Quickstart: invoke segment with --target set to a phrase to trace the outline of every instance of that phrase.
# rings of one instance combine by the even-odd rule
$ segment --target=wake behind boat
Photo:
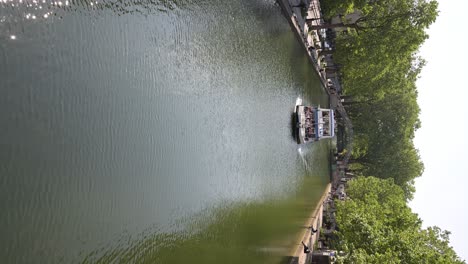
[[[335,122],[334,119],[334,111],[331,109],[326,109],[318,107],[299,105],[296,106],[297,134],[297,140],[299,144],[302,144],[314,141],[317,141],[324,138],[330,138],[334,137]]]

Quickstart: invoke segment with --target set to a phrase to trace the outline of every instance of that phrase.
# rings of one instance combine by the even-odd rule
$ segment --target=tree
[[[349,1],[345,13],[359,13],[359,18],[352,22],[346,21],[334,24],[330,24],[310,25],[310,29],[315,30],[327,28],[351,28],[359,31],[370,30],[382,31],[387,33],[391,31],[396,31],[402,34],[406,33],[402,30],[412,28],[419,30],[423,30],[435,21],[437,14],[437,2],[433,0],[427,2],[423,0],[383,0],[379,1]],[[310,22],[313,20],[309,19],[305,22]],[[340,17],[346,17],[341,15]]]
[[[334,28],[341,27],[348,29],[337,35],[334,59],[343,66],[341,70],[344,86],[349,94],[363,93],[364,87],[371,87],[375,89],[372,94],[381,97],[385,91],[381,84],[393,84],[392,88],[401,86],[408,88],[409,84],[398,85],[402,82],[414,82],[425,62],[415,55],[422,43],[427,39],[426,28],[435,21],[438,13],[437,8],[437,2],[433,0],[428,2],[421,0],[392,0],[370,1],[345,1],[346,5],[341,7],[359,14],[361,16],[353,21],[347,20],[345,15],[342,22],[333,24],[311,25],[310,29]]]
[[[340,23],[309,26],[313,29],[320,29],[341,27],[346,30],[337,33],[333,55],[335,62],[341,65],[339,73],[346,95],[353,95],[353,103],[345,105],[348,114],[352,121],[355,139],[351,160],[353,169],[361,175],[375,175],[382,179],[393,178],[395,183],[403,189],[406,199],[411,199],[414,191],[414,179],[422,174],[424,167],[418,152],[413,143],[414,133],[421,125],[418,115],[420,111],[417,101],[416,81],[426,61],[415,54],[427,37],[425,30],[434,22],[438,13],[436,0],[346,0],[340,1],[324,0],[323,5],[329,17],[342,14]],[[346,14],[360,14],[352,19]]]
[[[390,179],[383,180],[373,177],[359,177],[349,181],[347,192],[350,199],[343,201],[337,201],[336,221],[339,228],[337,234],[339,238],[338,249],[349,253],[341,262],[348,263],[464,263],[449,245],[449,231],[442,231],[439,227],[422,228],[422,222],[416,214],[412,213],[406,202],[403,190]]]
[[[411,199],[414,191],[413,180],[421,175],[424,169],[424,166],[420,159],[418,151],[416,150],[412,141],[415,131],[420,123],[418,118],[419,110],[416,99],[416,92],[412,92],[399,94],[395,93],[387,95],[381,99],[375,98],[368,96],[368,99],[362,99],[357,103],[348,107],[349,114],[353,121],[355,137],[355,145],[350,163],[359,163],[360,173],[366,175],[377,175],[381,178],[393,178],[396,184],[403,188],[407,199]]]

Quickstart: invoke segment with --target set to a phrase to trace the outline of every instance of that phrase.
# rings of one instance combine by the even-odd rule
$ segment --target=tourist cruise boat
[[[318,107],[299,105],[296,106],[297,134],[297,139],[299,144],[302,144],[314,141],[317,141],[324,138],[332,138],[335,134],[334,129],[335,131],[334,111],[331,109],[326,109]]]

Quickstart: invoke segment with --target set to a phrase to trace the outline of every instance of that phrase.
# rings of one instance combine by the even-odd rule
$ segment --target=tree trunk
[[[305,20],[307,21],[305,22],[310,22],[318,20],[321,20],[323,18],[309,18]]]
[[[343,28],[349,28],[347,27],[353,28],[357,28],[357,24],[343,24],[345,23],[330,24],[312,25],[310,24],[311,20],[307,19],[306,18],[306,23],[308,23],[309,27],[309,29],[314,30],[326,29]]]

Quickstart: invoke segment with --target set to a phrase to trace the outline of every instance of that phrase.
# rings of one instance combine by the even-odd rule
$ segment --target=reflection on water
[[[285,253],[276,249],[290,248],[299,229],[328,179],[328,141],[301,147],[301,155],[291,133],[291,116],[298,96],[308,103],[326,105],[326,96],[277,5],[272,1],[264,0],[216,3],[209,1],[0,1],[0,108],[0,213],[0,259],[6,263],[64,263],[135,260],[162,263],[192,262],[209,263],[225,259],[234,262],[263,262],[280,260]]]

